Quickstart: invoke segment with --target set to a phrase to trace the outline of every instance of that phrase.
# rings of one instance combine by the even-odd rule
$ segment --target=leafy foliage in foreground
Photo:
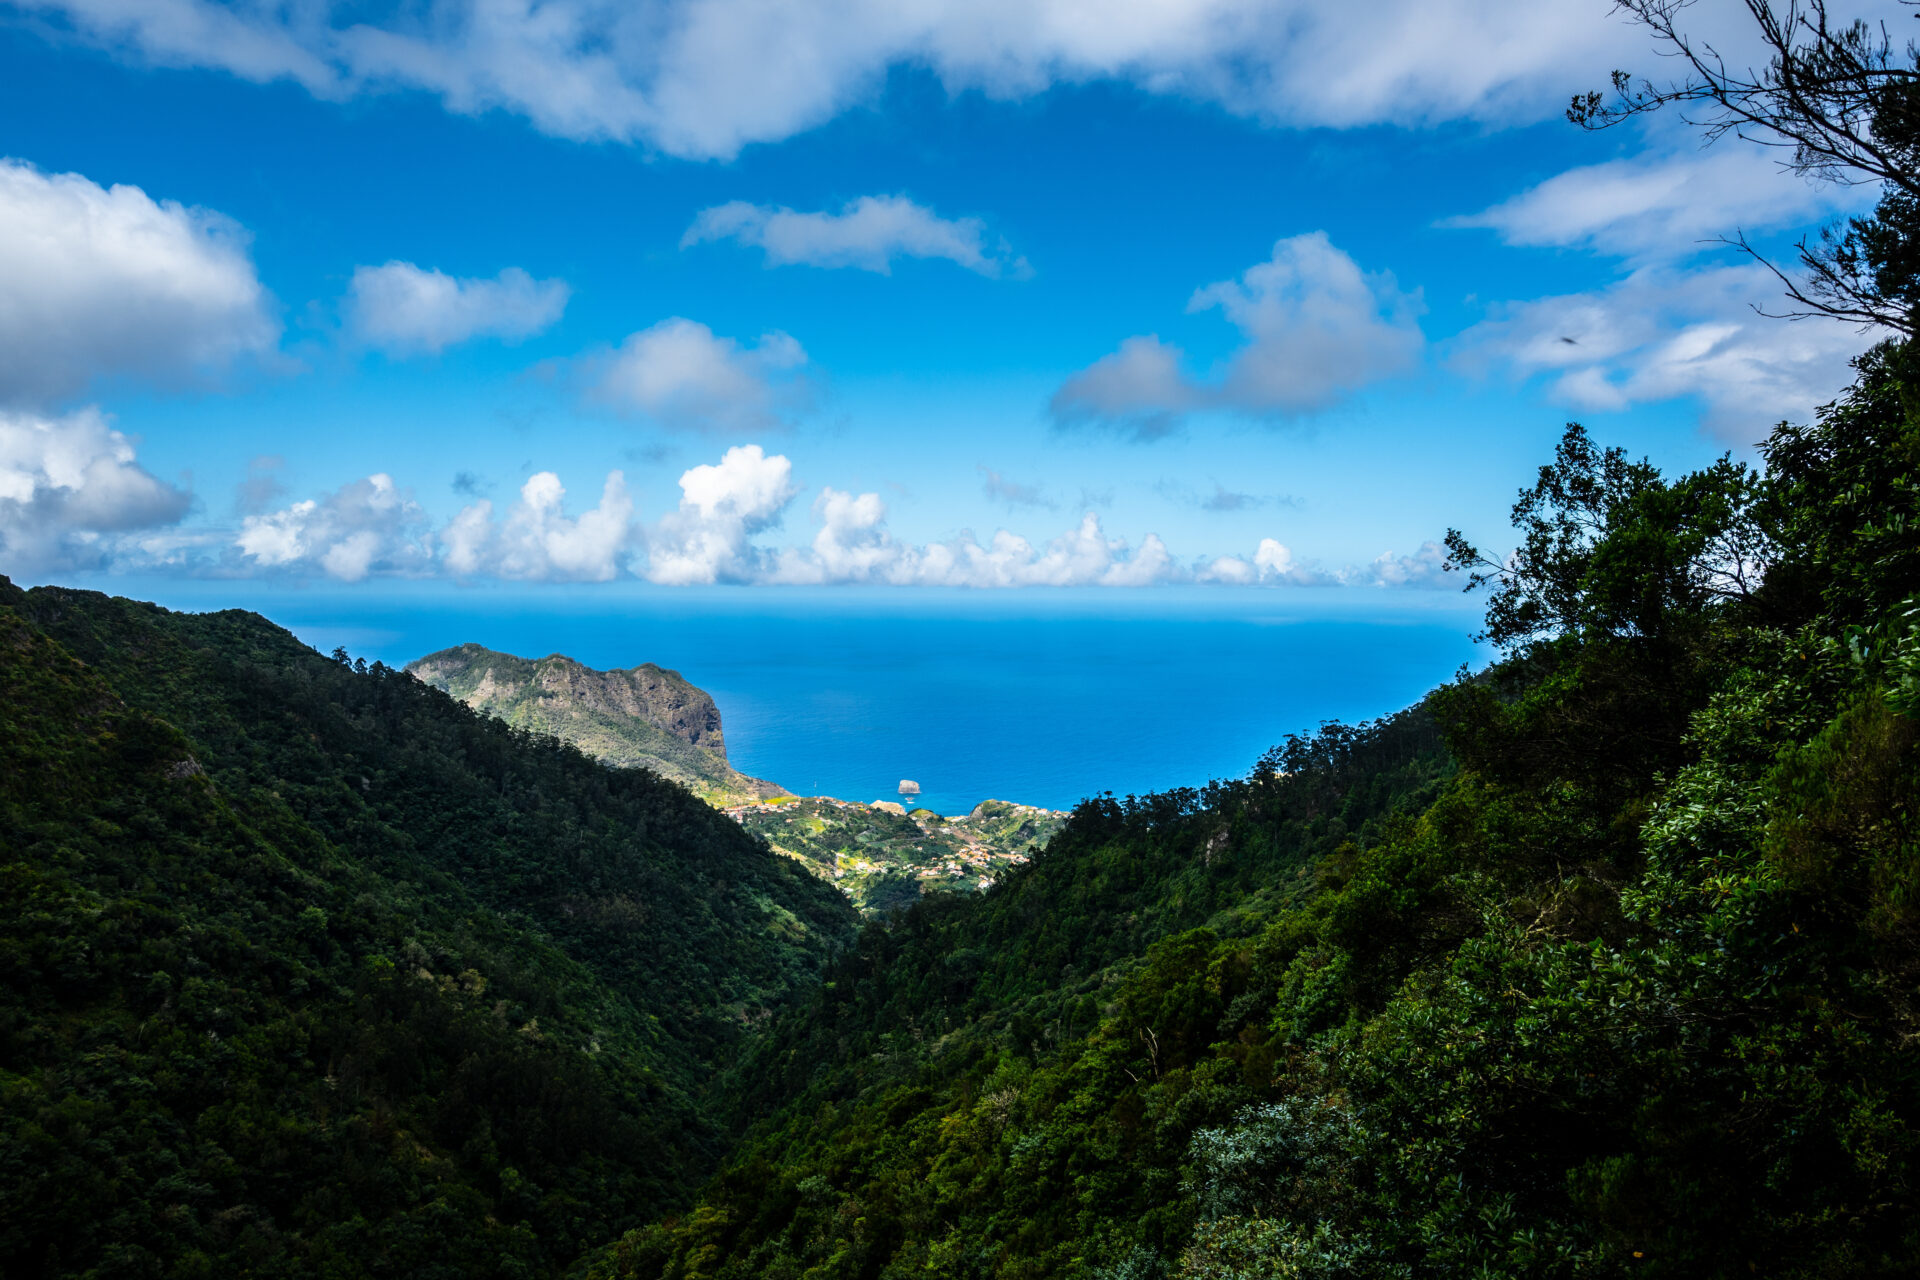
[[[593,1263],[594,1275],[660,1277],[1247,1277],[1907,1275],[1920,1250],[1920,552],[1920,435],[1906,350],[1889,346],[1862,360],[1859,385],[1812,426],[1777,432],[1761,476],[1728,462],[1673,480],[1591,444],[1577,427],[1516,508],[1522,554],[1492,565],[1456,534],[1449,547],[1495,587],[1488,630],[1508,653],[1491,671],[1438,690],[1414,716],[1300,743],[1241,783],[1082,807],[1046,852],[980,899],[930,902],[866,932],[811,1006],[785,1015],[753,1063],[783,1103],[757,1125],[693,1212],[630,1233]],[[1448,753],[1417,747],[1419,726],[1437,723]]]
[[[609,771],[556,742],[512,731],[395,672],[326,660],[250,614],[188,617],[87,593],[19,590],[0,583],[0,1213],[0,1269],[10,1275],[539,1275],[681,1199],[716,1157],[715,1135],[693,1088],[750,1021],[804,980],[853,922],[838,898],[677,788],[645,773]]]

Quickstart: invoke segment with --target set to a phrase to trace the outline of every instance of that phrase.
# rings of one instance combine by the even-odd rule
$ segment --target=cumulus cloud
[[[716,335],[706,325],[680,317],[673,317],[629,336],[616,351],[587,363],[591,373],[589,396],[597,402],[644,417],[669,428],[725,433],[764,429],[778,424],[784,415],[805,404],[809,388],[797,372],[807,364],[807,355],[795,338],[777,331],[764,334],[753,347]]]
[[[1068,379],[1053,396],[1050,408],[1057,423],[1095,422],[1123,428],[1139,440],[1155,440],[1174,431],[1187,411],[1203,406],[1206,393],[1180,370],[1181,349],[1162,343],[1156,334],[1123,339],[1118,349]]]
[[[0,410],[0,563],[8,573],[101,567],[127,548],[133,535],[174,525],[187,511],[191,495],[157,479],[138,464],[133,443],[92,407],[59,418],[29,412]]]
[[[1262,538],[1252,557],[1220,556],[1204,565],[1196,576],[1200,581],[1231,585],[1320,586],[1337,586],[1348,580],[1349,574],[1322,571],[1315,562],[1301,562],[1288,547],[1273,538]]]
[[[558,279],[536,280],[521,268],[508,267],[491,279],[457,278],[404,261],[392,261],[380,266],[359,266],[350,281],[345,307],[348,326],[360,342],[395,353],[434,352],[480,336],[515,341],[543,331],[559,320],[570,296],[569,285]]]
[[[808,213],[735,201],[701,211],[680,240],[683,248],[703,242],[730,239],[762,249],[768,266],[803,264],[828,268],[853,267],[889,276],[895,258],[942,258],[989,278],[1031,273],[1024,259],[1013,259],[1004,240],[989,248],[984,223],[978,218],[945,219],[905,196],[863,196],[846,204],[839,213]]]
[[[1493,229],[1510,245],[1584,248],[1638,260],[1683,258],[1740,230],[1755,232],[1786,226],[1800,226],[1831,214],[1872,204],[1873,189],[1815,183],[1783,171],[1780,159],[1766,148],[1730,145],[1704,150],[1667,140],[1648,154],[1570,169],[1480,213],[1444,220],[1442,226]]]
[[[1749,263],[1692,269],[1659,265],[1641,267],[1605,289],[1506,304],[1454,341],[1454,365],[1471,372],[1501,371],[1517,379],[1543,377],[1550,397],[1574,410],[1619,411],[1641,403],[1684,397],[1698,398],[1707,427],[1729,441],[1750,442],[1763,437],[1780,418],[1804,420],[1849,379],[1849,361],[1876,338],[1846,326],[1815,322],[1787,323],[1758,313],[1779,306],[1779,282],[1760,265]]]
[[[483,499],[462,509],[441,534],[444,569],[458,577],[490,576],[529,581],[608,581],[618,576],[636,542],[635,511],[620,470],[606,476],[598,506],[573,519],[565,511],[566,490],[555,472],[540,472],[527,479],[518,498],[502,519],[495,521],[492,502]]]
[[[1351,257],[1332,246],[1324,231],[1278,241],[1270,261],[1252,267],[1238,280],[1209,285],[1195,293],[1188,310],[1196,311],[1218,306],[1249,341],[1229,359],[1218,394],[1222,402],[1240,411],[1295,413],[1321,409],[1367,383],[1412,369],[1424,342],[1416,320],[1424,308],[1417,294],[1400,293],[1391,273],[1363,273]]]
[[[1130,0],[1092,7],[1073,0],[930,0],[907,5],[879,0],[803,0],[771,7],[756,0],[548,0],[541,4],[438,0],[381,9],[347,0],[231,6],[207,0],[13,0],[21,7],[59,15],[82,38],[151,63],[220,68],[254,81],[288,79],[330,98],[390,85],[425,90],[459,113],[512,110],[547,132],[569,138],[635,141],[680,156],[728,158],[751,142],[782,139],[876,96],[893,66],[927,67],[954,93],[974,88],[1008,99],[1037,94],[1056,84],[1116,78],[1150,92],[1212,102],[1243,116],[1285,124],[1332,127],[1461,119],[1502,123],[1556,115],[1570,85],[1602,84],[1611,67],[1636,64],[1645,40],[1601,5],[1542,5],[1516,0],[1384,0],[1356,24],[1351,7],[1331,0]]]
[[[1186,571],[1175,562],[1158,536],[1150,534],[1132,549],[1125,540],[1106,538],[1097,515],[1088,512],[1076,527],[1037,547],[1022,536],[1001,529],[984,545],[967,531],[950,540],[919,546],[898,542],[886,527],[886,506],[876,493],[854,495],[828,487],[813,508],[821,526],[808,548],[787,548],[766,562],[763,581],[793,584],[859,583],[979,588],[1106,586],[1145,586],[1185,579]]]
[[[388,474],[378,473],[346,485],[324,498],[302,500],[276,512],[247,516],[233,542],[242,570],[278,572],[303,576],[317,573],[342,581],[355,582],[374,574],[409,574],[425,572],[432,565],[425,513]]]
[[[670,585],[752,581],[763,576],[764,554],[749,541],[754,535],[774,526],[795,494],[790,460],[780,455],[767,455],[759,444],[730,448],[718,464],[703,464],[687,470],[678,481],[682,494],[679,506],[648,531],[648,579]]]
[[[1191,378],[1180,369],[1182,352],[1152,336],[1128,338],[1118,350],[1070,378],[1054,396],[1051,408],[1057,422],[1115,424],[1144,440],[1164,435],[1190,410],[1215,409],[1262,417],[1296,415],[1325,409],[1368,384],[1415,368],[1425,342],[1417,321],[1424,308],[1418,294],[1402,293],[1391,273],[1366,273],[1320,231],[1277,241],[1271,259],[1250,268],[1239,278],[1197,289],[1189,303],[1190,313],[1219,308],[1244,339],[1210,380]]]
[[[757,546],[754,537],[777,526],[797,493],[790,460],[754,445],[731,448],[719,463],[693,467],[682,476],[680,506],[648,531],[647,579],[665,585],[728,583],[782,585],[864,584],[992,589],[1028,587],[1139,587],[1186,582],[1272,586],[1427,585],[1424,574],[1444,556],[1430,543],[1412,556],[1384,555],[1369,565],[1330,570],[1299,560],[1276,539],[1262,539],[1251,557],[1224,556],[1188,563],[1176,558],[1157,534],[1149,533],[1136,544],[1106,535],[1099,516],[1089,511],[1068,530],[1039,544],[1003,527],[984,540],[969,531],[921,545],[901,540],[888,528],[888,507],[880,495],[823,487],[811,505],[813,536],[801,545]]]
[[[246,234],[221,214],[153,199],[136,186],[103,187],[77,174],[45,174],[21,162],[0,159],[0,403],[39,404],[79,393],[96,375],[131,375],[167,383],[191,381],[246,355],[268,352],[277,344],[279,330],[248,254]]]
[[[1365,584],[1379,587],[1428,589],[1455,588],[1461,585],[1460,579],[1447,574],[1445,567],[1447,557],[1444,548],[1435,541],[1426,541],[1412,554],[1383,552],[1357,576]]]

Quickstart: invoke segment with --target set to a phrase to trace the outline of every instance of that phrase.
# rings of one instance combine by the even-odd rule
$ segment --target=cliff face
[[[608,763],[625,767],[643,767],[682,783],[714,804],[787,794],[775,784],[740,774],[728,762],[721,716],[711,697],[676,673],[649,663],[626,670],[597,671],[561,654],[530,660],[469,643],[423,657],[408,665],[408,671],[466,703],[518,727],[562,737]]]

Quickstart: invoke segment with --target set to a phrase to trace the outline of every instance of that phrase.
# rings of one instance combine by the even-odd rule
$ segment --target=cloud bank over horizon
[[[90,409],[67,424],[0,415],[0,546],[15,572],[67,568],[160,572],[219,578],[269,577],[359,582],[373,577],[599,584],[633,576],[663,587],[857,585],[994,589],[1029,587],[1147,587],[1170,585],[1429,588],[1458,585],[1442,577],[1443,553],[1431,541],[1409,554],[1386,552],[1368,564],[1322,568],[1269,536],[1248,555],[1175,556],[1156,533],[1133,542],[1107,535],[1098,514],[1089,510],[1070,528],[1039,543],[1003,527],[982,541],[970,529],[925,545],[902,542],[887,528],[888,507],[879,495],[822,487],[807,509],[814,531],[806,542],[769,543],[801,492],[790,459],[754,444],[731,447],[717,460],[682,472],[678,506],[645,522],[620,470],[607,473],[597,505],[573,516],[559,474],[545,470],[529,477],[503,512],[489,498],[472,502],[438,527],[408,489],[384,471],[276,509],[245,514],[236,530],[168,537],[191,503],[190,494],[159,482],[138,465],[131,443]]]

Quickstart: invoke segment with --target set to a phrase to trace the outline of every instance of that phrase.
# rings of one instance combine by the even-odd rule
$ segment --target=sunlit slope
[[[471,707],[498,717],[514,727],[557,736],[613,766],[646,768],[684,785],[713,804],[720,805],[786,794],[780,786],[741,774],[728,761],[721,716],[712,698],[676,672],[648,663],[626,670],[597,671],[561,654],[529,660],[468,643],[409,662],[405,669]]]

